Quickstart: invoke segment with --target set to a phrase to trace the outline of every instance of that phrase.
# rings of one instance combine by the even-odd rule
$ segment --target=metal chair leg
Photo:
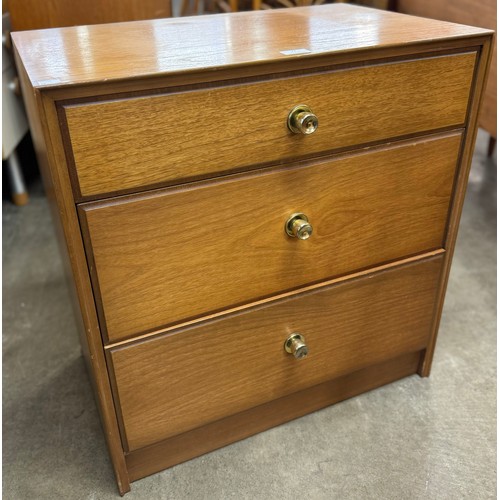
[[[25,184],[17,152],[14,150],[6,161],[10,186],[11,190],[13,203],[18,206],[22,206],[27,204],[29,200],[28,193]]]

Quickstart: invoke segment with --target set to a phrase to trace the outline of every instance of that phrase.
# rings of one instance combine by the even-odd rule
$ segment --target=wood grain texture
[[[62,143],[55,103],[31,86],[21,61],[15,52],[22,90],[35,150],[40,168],[54,223],[70,293],[75,311],[75,316],[83,354],[94,391],[119,491],[123,494],[130,490],[130,482],[125,462],[118,424],[106,363],[83,244]]]
[[[146,195],[80,205],[80,214],[86,233],[87,251],[93,272],[94,289],[99,291],[108,338],[113,341],[290,289],[442,246],[461,135],[457,132],[450,134],[323,161],[210,183],[202,183],[183,189],[169,189]],[[306,212],[314,228],[313,236],[306,242],[287,236],[284,230],[285,221],[295,212]]]
[[[127,442],[130,451],[146,446],[238,412],[403,354],[423,349],[429,337],[438,282],[441,270],[442,256],[427,261],[380,273],[320,290],[238,315],[123,348],[110,351]],[[300,362],[284,351],[283,342],[293,332],[303,333],[309,347],[309,355]],[[173,382],[181,375],[182,384]]]
[[[81,196],[90,196],[182,180],[210,176],[250,166],[291,159],[414,133],[461,125],[465,120],[476,53],[463,54],[345,70],[279,80],[143,98],[129,99],[66,107],[66,116]],[[294,106],[303,103],[309,105],[319,118],[319,129],[310,136],[292,134],[287,127],[287,116]]]
[[[145,21],[115,25],[94,25],[86,28],[84,38],[78,28],[62,28],[49,31],[33,31],[13,34],[13,39],[24,62],[33,86],[46,88],[134,79],[144,77],[206,71],[208,76],[216,69],[223,67],[238,67],[298,59],[297,55],[281,52],[303,48],[310,52],[301,55],[300,59],[314,58],[320,55],[372,50],[415,45],[417,51],[420,44],[435,41],[439,44],[451,40],[491,33],[490,31],[437,21],[421,19],[390,12],[342,4],[270,11],[261,11]],[[236,38],[244,43],[227,43]]]
[[[126,460],[131,480],[133,481],[252,435],[330,405],[415,373],[420,359],[420,352],[404,355],[382,363],[377,364],[324,383],[225,418],[128,454]]]
[[[493,30],[497,29],[497,0],[483,0],[479,2],[472,0],[421,0],[417,1],[411,0],[397,0],[397,10],[403,13],[458,23],[464,23]],[[497,108],[497,72],[496,41],[494,42],[493,55],[487,81],[483,103],[479,118],[479,126],[487,130],[490,135],[496,138],[497,124],[496,116]]]
[[[10,13],[13,31],[32,30],[99,24],[104,23],[113,23],[167,17],[171,17],[171,0],[86,0],[82,2],[76,2],[72,0],[10,0]],[[83,28],[79,33],[86,32]]]

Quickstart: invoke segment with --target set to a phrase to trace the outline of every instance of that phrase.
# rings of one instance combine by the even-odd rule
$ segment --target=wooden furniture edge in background
[[[485,0],[478,2],[471,0],[418,0],[396,0],[395,5],[397,11],[406,14],[445,21],[475,25],[494,30],[497,28],[497,0]],[[497,45],[495,36],[493,46],[491,63],[488,73],[484,94],[483,105],[479,115],[479,126],[491,135],[488,148],[488,156],[492,155],[496,143],[497,131],[497,61],[496,53]]]
[[[52,0],[48,2],[41,0],[9,0],[9,10],[12,20],[12,30],[17,31],[33,30],[109,23],[126,22],[138,20],[172,17],[171,0],[86,0],[82,2],[71,0]]]

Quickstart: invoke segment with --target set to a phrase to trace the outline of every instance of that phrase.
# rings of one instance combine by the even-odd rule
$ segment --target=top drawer
[[[465,120],[476,52],[362,67],[268,81],[85,104],[64,106],[76,176],[76,190],[82,198],[124,191],[129,191],[240,170],[255,165],[267,164],[430,130],[462,125]],[[320,121],[316,132],[308,136],[292,134],[287,127],[287,117],[292,108],[300,103],[310,106]]]

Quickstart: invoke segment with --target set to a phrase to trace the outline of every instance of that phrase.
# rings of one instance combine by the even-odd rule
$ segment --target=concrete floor
[[[310,415],[132,484],[128,499],[364,499],[495,499],[496,487],[496,164],[485,157],[487,137],[481,132],[478,141],[431,378],[414,376]],[[65,282],[45,199],[39,186],[33,193],[30,205],[20,209],[3,202],[3,492],[5,499],[105,499],[118,497],[97,413],[80,352]]]

